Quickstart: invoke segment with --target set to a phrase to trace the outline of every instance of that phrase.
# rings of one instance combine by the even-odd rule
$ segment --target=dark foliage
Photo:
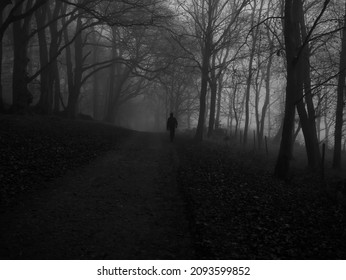
[[[101,153],[116,148],[119,141],[131,132],[124,129],[116,129],[109,125],[102,124],[95,122],[65,120],[57,117],[48,118],[36,117],[30,117],[0,116],[0,180],[1,184],[0,191],[0,201],[1,205],[6,205],[12,201],[19,193],[44,186],[45,181],[59,177],[67,171],[86,163]]]
[[[261,164],[265,159],[252,161],[239,157],[239,153],[231,152],[230,148],[210,143],[195,146],[191,143],[183,145],[179,148],[180,168],[178,180],[184,192],[189,204],[190,219],[194,230],[196,248],[201,258],[210,259],[346,259],[346,252],[345,239],[346,235],[345,208],[329,197],[319,188],[318,179],[307,176],[288,183],[276,180]]]

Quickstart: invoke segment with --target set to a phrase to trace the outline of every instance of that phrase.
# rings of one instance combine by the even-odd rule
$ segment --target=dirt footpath
[[[68,172],[65,176],[46,185],[42,190],[34,194],[30,194],[27,198],[0,215],[0,259],[189,259],[194,258],[194,253],[184,203],[175,180],[177,163],[174,144],[169,143],[167,135],[144,133],[135,133],[115,151],[110,152],[98,158],[87,166]]]

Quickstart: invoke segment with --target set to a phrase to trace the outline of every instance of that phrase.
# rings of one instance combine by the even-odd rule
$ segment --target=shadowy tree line
[[[215,124],[215,112],[222,112],[227,119],[228,127],[241,135],[242,143],[247,144],[251,127],[255,130],[258,146],[261,147],[266,132],[267,136],[273,128],[273,117],[277,119],[276,132],[281,145],[274,174],[283,179],[288,176],[293,155],[294,142],[299,138],[305,145],[309,168],[320,171],[321,161],[320,142],[326,142],[334,148],[333,167],[339,169],[341,165],[342,140],[346,144],[343,130],[344,102],[345,98],[344,85],[344,56],[342,51],[345,38],[342,34],[345,27],[342,4],[328,1],[266,1],[262,0],[250,1],[222,1],[194,0],[192,1],[177,1],[182,15],[180,20],[186,23],[182,29],[174,32],[174,36],[182,49],[199,70],[200,76],[199,80],[200,88],[199,113],[195,140],[202,141],[205,130],[208,137],[212,136],[214,129],[218,128],[218,120]],[[339,57],[339,70],[334,66]],[[329,144],[334,139],[334,145]]]
[[[170,58],[164,54],[155,40],[164,40],[164,36],[160,31],[158,27],[171,17],[168,7],[160,0],[150,1],[107,1],[93,0],[83,1],[75,0],[71,1],[59,0],[25,0],[10,2],[1,2],[1,39],[6,35],[11,47],[6,53],[12,56],[12,69],[3,67],[1,72],[11,71],[12,89],[11,95],[12,99],[11,111],[15,113],[26,113],[33,104],[37,113],[47,114],[62,111],[69,117],[75,117],[80,111],[78,107],[83,94],[89,90],[94,96],[94,100],[103,99],[97,103],[103,103],[104,120],[114,121],[117,108],[123,102],[138,95],[148,79],[152,78],[156,73],[170,63]],[[35,82],[39,84],[38,97],[34,100],[37,94],[30,89]],[[109,70],[108,80],[96,75]],[[4,109],[3,98],[1,98],[1,108]],[[100,90],[100,83],[105,84]],[[104,92],[102,97],[99,91]],[[94,78],[94,83],[89,82]],[[95,114],[98,108],[94,108]]]
[[[309,166],[313,171],[321,168],[320,142],[334,148],[333,166],[337,169],[341,168],[341,152],[346,143],[344,134],[345,70],[346,35],[345,31],[344,4],[330,1],[275,0],[178,0],[171,2],[160,0],[137,1],[133,0],[18,0],[0,2],[1,61],[0,110],[5,110],[9,97],[7,91],[11,91],[11,112],[16,113],[26,113],[32,109],[41,114],[60,113],[72,118],[81,113],[87,113],[98,119],[113,123],[117,121],[122,107],[139,96],[143,96],[143,104],[153,116],[157,128],[172,111],[178,118],[180,123],[189,128],[196,126],[195,141],[202,141],[205,136],[212,137],[216,130],[225,127],[246,145],[253,129],[256,136],[256,145],[261,149],[265,136],[280,140],[280,148],[274,174],[283,179],[288,175],[295,141],[304,142]]]

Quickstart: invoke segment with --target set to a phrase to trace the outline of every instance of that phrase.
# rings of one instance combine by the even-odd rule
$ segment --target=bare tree
[[[346,3],[345,5],[345,10],[344,25],[342,31],[342,44],[340,56],[339,71],[338,83],[337,90],[337,96],[336,117],[335,121],[334,142],[333,168],[337,169],[341,169],[341,154],[342,136],[343,118],[343,114],[344,104],[345,96],[344,98],[345,91],[344,86],[345,88],[346,66]]]
[[[298,70],[301,57],[296,56],[300,46],[299,41],[300,32],[299,27],[299,18],[296,12],[297,8],[297,2],[290,0],[286,0],[284,9],[285,13],[284,20],[284,30],[285,44],[287,67],[287,84],[286,89],[285,112],[282,131],[282,135],[278,157],[275,168],[275,174],[280,178],[286,178],[288,174],[293,150],[293,135],[295,116],[295,112],[296,92],[299,90],[298,85]]]
[[[287,82],[286,95],[285,114],[280,149],[275,169],[275,174],[281,178],[285,178],[289,171],[290,161],[292,157],[293,145],[294,139],[293,134],[295,114],[295,106],[297,107],[303,132],[308,159],[310,167],[315,168],[319,166],[320,160],[316,130],[315,117],[315,111],[312,99],[312,91],[311,87],[309,58],[310,58],[309,50],[308,46],[313,32],[324,13],[330,1],[326,0],[323,4],[322,9],[315,19],[312,26],[307,33],[304,20],[304,14],[302,1],[285,0],[284,30],[287,68]],[[307,105],[307,111],[303,101],[304,99]]]
[[[263,8],[264,2],[263,0],[260,1],[258,11],[257,8],[258,0],[253,1],[251,20],[251,28],[250,30],[252,42],[250,50],[247,81],[245,95],[245,120],[244,135],[243,140],[245,145],[247,143],[248,135],[248,130],[250,118],[249,112],[250,112],[249,106],[250,100],[250,91],[252,82],[253,74],[253,69],[254,57],[256,53],[258,36],[259,36],[259,27],[258,22],[260,22],[262,15]],[[256,12],[258,13],[257,17],[255,20]]]
[[[194,57],[194,60],[200,70],[201,76],[200,99],[200,109],[196,133],[195,140],[199,141],[203,141],[203,133],[205,125],[205,119],[207,108],[206,100],[212,65],[213,56],[223,49],[230,43],[231,33],[241,13],[247,5],[249,1],[245,0],[241,1],[227,1],[219,0],[215,1],[207,0],[194,0],[192,1],[178,1],[179,5],[183,11],[188,16],[191,26],[190,31],[184,34],[180,34],[179,39],[182,37],[192,37],[199,43],[199,53],[197,57],[185,46],[181,45],[181,47]],[[214,99],[213,100],[211,107],[215,108]],[[212,85],[216,84],[212,80]],[[214,117],[212,115],[212,123]],[[216,86],[213,91],[214,94]]]

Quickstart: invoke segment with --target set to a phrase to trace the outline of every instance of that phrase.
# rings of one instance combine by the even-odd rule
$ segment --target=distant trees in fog
[[[264,136],[279,138],[281,145],[275,172],[280,178],[287,175],[296,137],[305,143],[309,166],[315,170],[320,164],[320,143],[324,142],[334,149],[333,166],[339,169],[341,165],[340,151],[346,146],[344,121],[345,85],[345,5],[344,1],[290,0],[281,1],[275,0],[145,0],[141,1],[129,0],[9,0],[0,2],[0,14],[1,62],[0,109],[18,113],[25,113],[31,110],[41,114],[60,113],[72,118],[80,114],[87,114],[104,121],[117,122],[127,114],[120,109],[139,96],[148,113],[152,115],[156,128],[160,127],[170,112],[174,112],[181,124],[188,128],[196,127],[195,139],[200,142],[205,137],[211,137],[216,129],[223,127],[247,144],[254,129],[258,148],[262,147]]]
[[[109,121],[114,121],[116,107],[128,99],[140,94],[140,90],[145,84],[145,80],[149,79],[167,63],[167,57],[159,49],[161,45],[156,42],[164,39],[158,26],[170,17],[169,10],[162,1],[110,1],[90,0],[86,1],[66,0],[17,0],[13,5],[10,1],[2,4],[1,8],[2,16],[1,34],[7,37],[1,41],[4,50],[11,58],[2,64],[2,72],[13,72],[10,78],[7,74],[5,82],[11,78],[13,86],[6,88],[12,91],[12,112],[26,112],[33,103],[37,112],[45,114],[50,114],[54,112],[63,111],[70,117],[75,117],[80,110],[80,100],[88,94],[94,96],[93,100],[102,107],[103,118]],[[93,111],[97,112],[96,106]]]

